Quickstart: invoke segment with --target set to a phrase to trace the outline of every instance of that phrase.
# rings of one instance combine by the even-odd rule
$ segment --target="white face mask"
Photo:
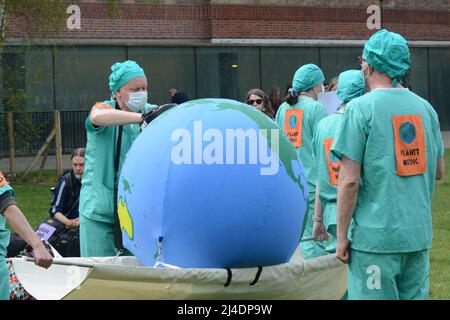
[[[365,72],[368,68],[364,69],[361,70],[362,76],[364,80],[365,86],[365,90],[366,92],[370,91],[369,86],[368,88],[367,80],[370,75],[371,74],[367,75],[366,76]]]
[[[316,101],[321,98],[324,94],[325,92],[325,88],[323,84],[321,86],[321,91],[320,91],[314,95],[314,97]]]
[[[138,91],[140,92],[135,92],[129,93],[129,100],[125,103],[128,108],[132,111],[134,112],[138,112],[143,109],[147,101],[148,97],[148,92],[146,91]]]

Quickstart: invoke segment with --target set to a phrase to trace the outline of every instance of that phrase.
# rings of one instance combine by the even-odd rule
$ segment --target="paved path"
[[[26,169],[32,161],[34,157],[16,157],[14,161],[13,168],[14,172],[22,172],[26,170]],[[56,156],[48,156],[44,168],[46,170],[56,170]],[[5,173],[9,173],[9,158],[2,158],[0,161],[0,170]],[[63,155],[63,169],[70,169],[71,167],[70,155]],[[38,171],[41,164],[42,156],[36,163],[34,167],[33,166],[33,171]]]

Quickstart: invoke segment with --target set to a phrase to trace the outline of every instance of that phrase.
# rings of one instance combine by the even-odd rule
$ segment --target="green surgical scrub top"
[[[337,186],[336,184],[338,171],[331,169],[329,165],[336,166],[340,165],[340,160],[334,156],[334,154],[326,150],[327,146],[325,145],[326,141],[333,142],[335,138],[337,129],[342,118],[342,113],[335,113],[325,118],[320,121],[314,134],[313,143],[313,151],[316,167],[316,172],[319,189],[319,195],[322,201],[336,201],[337,197]],[[330,171],[337,174],[330,178],[329,170]],[[330,145],[331,148],[332,143]]]
[[[84,125],[87,131],[87,142],[85,160],[85,169],[82,180],[82,186],[80,194],[79,213],[92,220],[107,223],[114,223],[114,208],[113,204],[114,178],[114,164],[119,127],[117,126],[108,126],[96,127],[91,123],[89,114]],[[136,124],[123,125],[122,139],[119,166],[119,173],[127,153],[140,132],[140,126]],[[102,103],[111,106],[111,108],[115,108],[115,101],[106,101]],[[147,104],[146,110],[155,107]]]
[[[320,200],[324,209],[323,215],[330,224],[336,224],[336,213],[337,187],[337,183],[340,165],[340,160],[334,156],[330,149],[335,138],[337,129],[342,118],[342,113],[335,113],[323,119],[319,122],[314,134],[313,143],[313,151],[316,167],[316,174]],[[333,205],[326,205],[331,202],[335,203]]]
[[[327,116],[325,108],[319,102],[307,97],[299,97],[297,105],[291,106],[286,102],[281,105],[276,116],[276,122],[280,129],[287,134],[291,142],[297,138],[301,139],[301,145],[297,148],[295,141],[293,143],[297,153],[303,165],[308,184],[308,188],[310,195],[315,193],[316,178],[313,154],[313,147],[312,142],[315,128],[317,127],[318,122]],[[289,126],[292,129],[299,128],[300,136],[289,137]],[[287,119],[286,115],[292,110],[299,110],[302,115],[301,123],[299,117],[293,114]]]
[[[377,89],[348,103],[335,139],[332,150],[338,158],[345,156],[361,165],[361,184],[354,213],[354,223],[351,248],[360,251],[379,253],[397,253],[418,251],[431,248],[432,240],[431,202],[434,190],[437,160],[444,155],[443,141],[440,132],[438,116],[432,106],[425,100],[406,89]]]

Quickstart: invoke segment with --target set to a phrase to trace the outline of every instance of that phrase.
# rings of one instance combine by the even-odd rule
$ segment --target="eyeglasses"
[[[252,105],[256,102],[257,105],[262,104],[263,100],[261,99],[250,99],[246,101],[246,104],[251,105]]]

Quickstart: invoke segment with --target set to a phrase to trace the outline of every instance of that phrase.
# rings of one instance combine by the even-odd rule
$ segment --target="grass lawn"
[[[42,177],[42,181],[38,182],[36,173],[31,173],[27,178],[27,182],[21,183],[16,181],[16,182],[11,181],[11,184],[15,191],[15,196],[18,206],[26,216],[32,227],[36,229],[43,220],[49,217],[49,211],[52,195],[50,191],[50,188],[56,185],[57,180],[56,171],[43,171]]]
[[[436,191],[433,200],[433,247],[430,253],[430,299],[443,299],[450,300],[450,149],[446,149],[445,161],[446,171],[444,179],[436,183]]]
[[[450,150],[446,149],[446,166],[447,172],[445,178],[441,181],[437,182],[433,203],[433,222],[434,228],[433,247],[430,254],[430,299],[450,299],[450,197]],[[48,211],[51,199],[51,195],[49,188],[55,185],[56,181],[55,171],[44,171],[42,182],[36,182],[36,174],[30,176],[30,181],[25,183],[13,182],[12,184],[16,191],[16,198],[18,205],[26,215],[34,229],[45,219],[48,217]]]

